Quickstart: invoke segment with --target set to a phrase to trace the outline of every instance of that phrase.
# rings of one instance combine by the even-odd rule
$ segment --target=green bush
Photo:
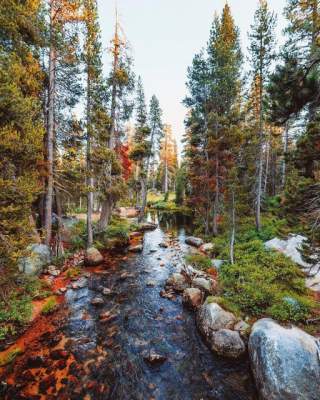
[[[268,308],[267,312],[271,317],[280,321],[285,321],[302,322],[306,320],[310,314],[310,309],[316,306],[311,299],[307,299],[303,297],[295,295],[296,296],[289,295],[282,298],[270,307]]]
[[[0,357],[0,367],[6,366],[7,365],[14,361],[17,356],[22,353],[22,351],[21,349],[17,347],[1,356]]]
[[[299,303],[304,305],[299,308],[299,312],[293,313],[288,304],[287,311],[280,320],[295,321],[301,317],[305,318],[311,309],[303,274],[296,264],[282,254],[266,250],[263,243],[259,240],[255,240],[250,242],[237,244],[235,247],[235,265],[225,264],[220,269],[219,281],[225,298],[233,302],[243,313],[258,317],[269,315],[274,317],[279,314],[280,305],[279,300],[289,296],[295,299],[299,299]]]
[[[208,296],[206,300],[209,304],[211,303],[215,303],[219,304],[222,308],[240,317],[241,313],[241,311],[237,305],[232,302],[232,300],[230,300],[224,297],[218,296]]]
[[[55,297],[50,297],[46,302],[42,308],[41,312],[43,313],[41,314],[47,315],[51,313],[56,310],[56,309],[58,305],[57,301]]]
[[[212,267],[212,262],[210,258],[205,256],[201,254],[195,254],[193,255],[187,255],[185,258],[186,263],[193,266],[198,269],[205,270],[211,267]]]
[[[20,323],[22,324],[27,322],[31,319],[32,313],[32,306],[31,297],[27,295],[19,295],[19,293],[13,292],[11,296],[7,299],[6,303],[0,300],[0,323],[3,327],[3,325],[11,322],[16,323]]]

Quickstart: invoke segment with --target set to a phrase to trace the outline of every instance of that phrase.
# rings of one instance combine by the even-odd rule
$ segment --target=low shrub
[[[311,306],[305,284],[304,275],[297,265],[283,255],[272,251],[266,250],[263,243],[259,239],[245,243],[240,243],[235,246],[235,265],[225,264],[221,267],[219,278],[220,285],[225,298],[233,302],[243,313],[258,317],[269,315],[282,320],[295,321],[306,318],[311,310]],[[278,299],[284,299],[287,297],[291,297],[296,300],[299,307],[294,311],[291,304],[284,305],[283,301]],[[284,308],[281,316],[280,309],[282,305]]]
[[[17,347],[10,351],[5,353],[4,355],[0,355],[0,367],[6,366],[7,365],[14,361],[17,356],[22,353],[22,351],[21,349]]]
[[[77,267],[72,267],[68,269],[66,273],[66,277],[70,279],[72,279],[78,277],[81,273],[81,268]]]
[[[231,312],[237,316],[241,317],[241,311],[237,305],[232,302],[233,301],[226,298],[217,296],[210,296],[205,300],[209,303],[216,303],[220,305],[224,310]]]
[[[52,296],[53,297],[48,298],[48,299],[42,308],[41,313],[45,315],[47,315],[55,311],[58,305],[56,298]]]
[[[189,255],[185,256],[185,260],[187,264],[191,265],[198,269],[204,270],[208,269],[212,267],[212,262],[210,258],[204,255],[200,254],[192,254],[194,255]]]

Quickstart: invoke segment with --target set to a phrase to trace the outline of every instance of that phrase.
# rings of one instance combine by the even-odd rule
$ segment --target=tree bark
[[[108,144],[109,149],[114,150],[119,139],[116,135],[116,121],[117,99],[117,88],[116,75],[119,65],[120,45],[118,17],[116,14],[116,23],[114,40],[113,57],[113,79],[112,86],[111,109],[111,122],[110,135],[109,139]],[[112,199],[107,197],[102,203],[102,207],[98,225],[100,231],[105,230],[108,225],[110,221],[112,208],[113,208],[113,203]],[[110,178],[111,176],[111,164],[110,166]]]
[[[55,186],[55,193],[56,207],[58,223],[57,224],[57,233],[55,243],[56,241],[56,248],[55,252],[57,257],[65,255],[64,254],[64,248],[62,238],[62,232],[63,228],[62,219],[62,213],[63,215],[62,209],[61,198],[59,189]]]
[[[261,209],[262,187],[263,163],[263,58],[262,51],[260,51],[260,70],[259,68],[260,76],[260,86],[259,90],[260,94],[259,103],[259,152],[258,169],[257,182],[256,205],[256,213],[255,217],[256,221],[256,227],[257,231],[261,231]],[[264,48],[263,47],[262,40],[262,36],[261,35],[260,44],[260,49]]]
[[[100,218],[98,225],[98,228],[99,232],[102,231],[109,225],[111,217],[113,205],[111,201],[105,200],[102,204]]]
[[[87,195],[87,248],[92,247],[93,243],[93,227],[92,223],[93,203],[93,194],[92,189],[94,184],[92,175],[91,148],[91,139],[92,141],[91,132],[91,88],[90,69],[90,65],[87,65],[87,111],[86,109],[87,115],[87,152],[86,156],[87,166],[87,186],[90,188]]]
[[[47,172],[47,181],[45,205],[45,244],[50,246],[52,235],[52,217],[54,181],[53,170],[53,162],[55,127],[54,119],[55,97],[56,61],[55,36],[54,32],[55,4],[55,0],[50,0],[50,42],[49,65],[49,77],[48,100],[48,119],[46,140]]]
[[[231,230],[230,249],[230,261],[233,266],[234,262],[234,252],[235,234],[235,193],[233,188],[232,193],[232,199],[231,218],[231,226],[232,226]]]
[[[283,153],[284,153],[283,155],[282,174],[282,189],[284,189],[286,185],[286,181],[287,165],[287,154],[288,150],[289,130],[289,122],[287,122],[285,128],[284,144]]]

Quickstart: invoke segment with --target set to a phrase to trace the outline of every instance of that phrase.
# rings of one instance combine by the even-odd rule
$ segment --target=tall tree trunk
[[[259,232],[261,228],[261,211],[262,189],[263,165],[263,61],[261,51],[260,53],[260,86],[259,90],[260,94],[259,103],[259,151],[258,168],[257,181],[256,204],[256,211],[255,216],[256,224],[256,228]],[[262,36],[261,39],[260,48],[263,48],[262,41]]]
[[[56,61],[55,34],[54,20],[55,16],[55,0],[50,0],[50,42],[49,65],[49,77],[48,100],[48,119],[46,140],[47,172],[47,181],[45,205],[45,244],[50,246],[52,235],[52,215],[53,201],[54,179],[53,173],[54,139],[55,134],[54,132],[55,126],[54,119],[55,97]]]
[[[141,192],[142,202],[141,206],[138,220],[140,221],[138,222],[142,222],[145,216],[145,211],[147,203],[147,177],[144,177],[140,180],[141,184]]]
[[[219,196],[220,192],[219,183],[219,159],[217,154],[216,159],[216,167],[215,176],[216,180],[215,189],[215,195],[213,213],[213,235],[216,236],[218,235],[218,223],[219,203]]]
[[[114,150],[118,144],[119,139],[116,134],[116,121],[117,99],[117,87],[116,74],[119,66],[120,46],[118,15],[116,11],[116,23],[114,40],[113,55],[113,79],[112,86],[111,109],[111,122],[110,135],[109,139],[108,144],[109,149]],[[103,231],[108,225],[110,221],[112,209],[114,205],[111,197],[107,196],[107,197],[102,203],[102,209],[99,220],[98,225],[99,231]],[[112,174],[111,165],[109,166],[110,174],[110,179]]]
[[[270,139],[266,144],[267,147],[266,152],[266,162],[265,171],[264,184],[264,188],[263,190],[265,194],[267,194],[268,182],[269,173],[270,155],[270,145],[271,147]]]
[[[56,251],[55,249],[56,256],[60,257],[64,255],[64,248],[62,238],[62,232],[63,228],[62,217],[63,212],[62,211],[61,197],[59,189],[55,185],[55,198],[56,202],[57,220],[58,220],[57,225],[57,233],[55,242],[56,244]]]
[[[219,170],[220,166],[219,159],[218,149],[216,150],[215,167],[215,194],[213,212],[213,235],[216,236],[218,235],[218,222],[219,202],[220,189],[219,182]],[[218,139],[218,121],[216,121],[215,128],[216,139]]]
[[[164,192],[166,196],[167,194],[169,189],[168,188],[168,162],[166,158],[165,165],[165,169],[164,186]]]
[[[103,231],[105,228],[105,227],[109,225],[111,217],[112,211],[112,205],[110,201],[104,201],[102,204],[100,218],[98,225],[98,229],[99,231]]]
[[[90,67],[91,66],[87,65],[88,70],[87,73],[87,111],[86,109],[87,115],[87,152],[86,156],[87,160],[87,185],[90,189],[87,195],[87,248],[93,247],[93,226],[92,222],[93,204],[93,199],[94,201],[92,189],[94,184],[92,174],[91,152],[92,142],[91,144],[92,139],[91,134],[91,86],[90,71]]]
[[[282,185],[282,189],[284,189],[286,185],[286,181],[287,165],[287,155],[288,151],[289,129],[289,122],[287,122],[285,128],[284,142],[283,153],[282,173],[282,177],[281,181]]]
[[[235,193],[233,188],[232,190],[232,195],[231,214],[231,229],[230,248],[230,260],[231,264],[234,264],[234,252],[235,234]]]

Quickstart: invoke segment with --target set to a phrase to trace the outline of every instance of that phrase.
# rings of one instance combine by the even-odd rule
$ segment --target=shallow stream
[[[166,216],[162,214],[159,221],[159,228],[154,231],[145,233],[143,241],[144,246],[143,253],[136,255],[114,255],[112,261],[101,268],[91,271],[87,286],[77,290],[69,289],[65,296],[66,314],[53,323],[57,330],[41,337],[41,344],[32,356],[23,355],[10,372],[11,377],[1,390],[5,398],[12,400],[26,399],[37,400],[44,399],[127,400],[244,400],[256,398],[247,360],[237,361],[226,361],[215,356],[209,351],[196,329],[193,312],[183,308],[180,297],[170,300],[159,296],[169,275],[177,270],[183,261],[184,255],[191,250],[184,242],[187,226],[186,222],[177,215]],[[165,358],[164,362],[153,365],[145,359],[151,351]],[[98,306],[90,303],[96,296],[104,298],[104,304]],[[170,241],[169,248],[159,248],[159,242]],[[109,294],[101,295],[103,288],[111,289]]]

